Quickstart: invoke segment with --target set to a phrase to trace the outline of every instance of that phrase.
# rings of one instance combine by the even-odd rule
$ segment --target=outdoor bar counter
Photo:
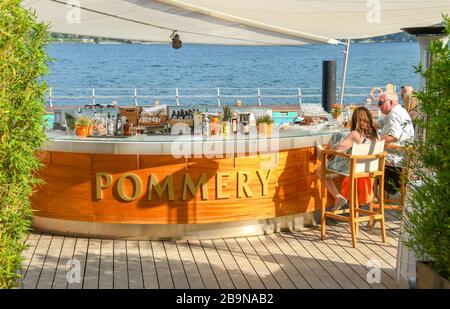
[[[255,135],[229,136],[225,139],[216,140],[206,139],[201,136],[173,135],[134,136],[126,138],[82,138],[55,131],[47,132],[48,139],[40,155],[43,166],[39,175],[44,181],[33,196],[32,205],[34,211],[33,226],[38,230],[67,235],[73,235],[130,239],[177,239],[231,237],[269,233],[306,224],[311,220],[311,213],[320,207],[320,183],[315,172],[318,165],[315,142],[326,144],[332,133],[348,129],[340,128],[326,129],[300,129],[281,131],[277,139],[275,131],[272,137],[259,137]]]

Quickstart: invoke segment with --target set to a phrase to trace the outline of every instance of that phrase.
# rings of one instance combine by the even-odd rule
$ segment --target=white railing
[[[284,104],[301,105],[304,103],[320,103],[322,95],[320,88],[228,88],[219,88],[66,88],[62,89],[56,88],[50,88],[48,95],[48,104],[52,107],[56,105],[80,106],[88,104],[95,104],[99,102],[106,103],[110,103],[115,100],[118,105],[147,105],[152,104],[154,100],[159,100],[165,103],[179,105],[190,105],[194,104],[203,105],[213,105],[220,106],[228,101],[245,99],[257,106],[277,104]],[[364,103],[369,94],[372,87],[368,87],[346,86],[346,92],[344,98],[353,103]],[[337,86],[336,93],[336,99],[337,101],[340,89]],[[147,100],[153,100],[151,103]]]

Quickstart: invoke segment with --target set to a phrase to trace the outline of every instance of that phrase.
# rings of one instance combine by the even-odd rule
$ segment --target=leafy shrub
[[[407,244],[417,255],[420,260],[431,260],[433,269],[444,277],[450,280],[450,140],[450,50],[448,45],[435,40],[431,45],[430,51],[433,55],[432,65],[423,75],[427,78],[427,85],[425,90],[415,93],[420,103],[420,108],[426,118],[417,120],[416,125],[425,132],[425,138],[417,139],[412,145],[411,164],[415,182],[411,182],[411,208],[405,212],[406,231],[410,234],[410,239]],[[450,20],[445,16],[447,34],[450,33]]]
[[[35,16],[20,6],[21,0],[0,0],[0,7],[0,288],[10,288],[17,287],[20,278],[21,252],[25,246],[23,241],[30,228],[30,219],[32,214],[29,199],[35,187],[39,182],[34,175],[40,166],[37,153],[45,139],[44,129],[45,125],[45,94],[48,86],[39,78],[47,72],[47,64],[49,60],[45,51],[47,40],[46,32],[47,28],[45,24],[37,22]]]
[[[75,126],[88,126],[92,125],[92,119],[88,117],[84,116],[81,116],[77,118],[75,122]]]
[[[273,123],[273,121],[270,115],[263,115],[265,116],[260,116],[256,118],[256,123],[257,125],[261,124],[265,124],[269,125]]]
[[[74,130],[75,126],[75,118],[72,114],[65,112],[65,116],[67,127],[70,130]]]

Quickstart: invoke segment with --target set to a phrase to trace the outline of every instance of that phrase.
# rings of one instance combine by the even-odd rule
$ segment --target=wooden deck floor
[[[306,229],[299,231],[260,236],[198,241],[134,241],[76,238],[37,233],[33,233],[28,236],[27,242],[30,246],[23,254],[22,280],[23,288],[30,289],[49,289],[82,288],[86,289],[155,288],[200,288],[240,289],[245,288],[277,289],[312,288],[363,288],[390,289],[399,287],[394,280],[399,226],[399,221],[393,213],[388,213],[387,218],[387,243],[383,244],[379,235],[379,224],[372,235],[366,228],[361,228],[357,249],[352,248],[348,224],[342,223],[328,226],[328,237],[326,241],[320,241],[320,230],[316,228]],[[75,259],[79,262],[80,278],[79,282],[68,283],[67,276],[69,269],[68,260]],[[371,260],[381,266],[381,283],[367,283],[367,274],[372,269]]]

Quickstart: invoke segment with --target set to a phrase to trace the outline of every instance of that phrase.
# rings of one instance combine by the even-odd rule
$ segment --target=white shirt
[[[397,142],[393,144],[400,146],[405,146],[407,142],[414,138],[414,128],[410,117],[407,111],[400,105],[395,105],[384,118],[379,120],[379,124],[381,128],[380,135],[389,135],[396,138]],[[398,152],[396,153],[388,150],[387,161],[390,164],[397,165],[395,166],[401,165],[403,158]]]

